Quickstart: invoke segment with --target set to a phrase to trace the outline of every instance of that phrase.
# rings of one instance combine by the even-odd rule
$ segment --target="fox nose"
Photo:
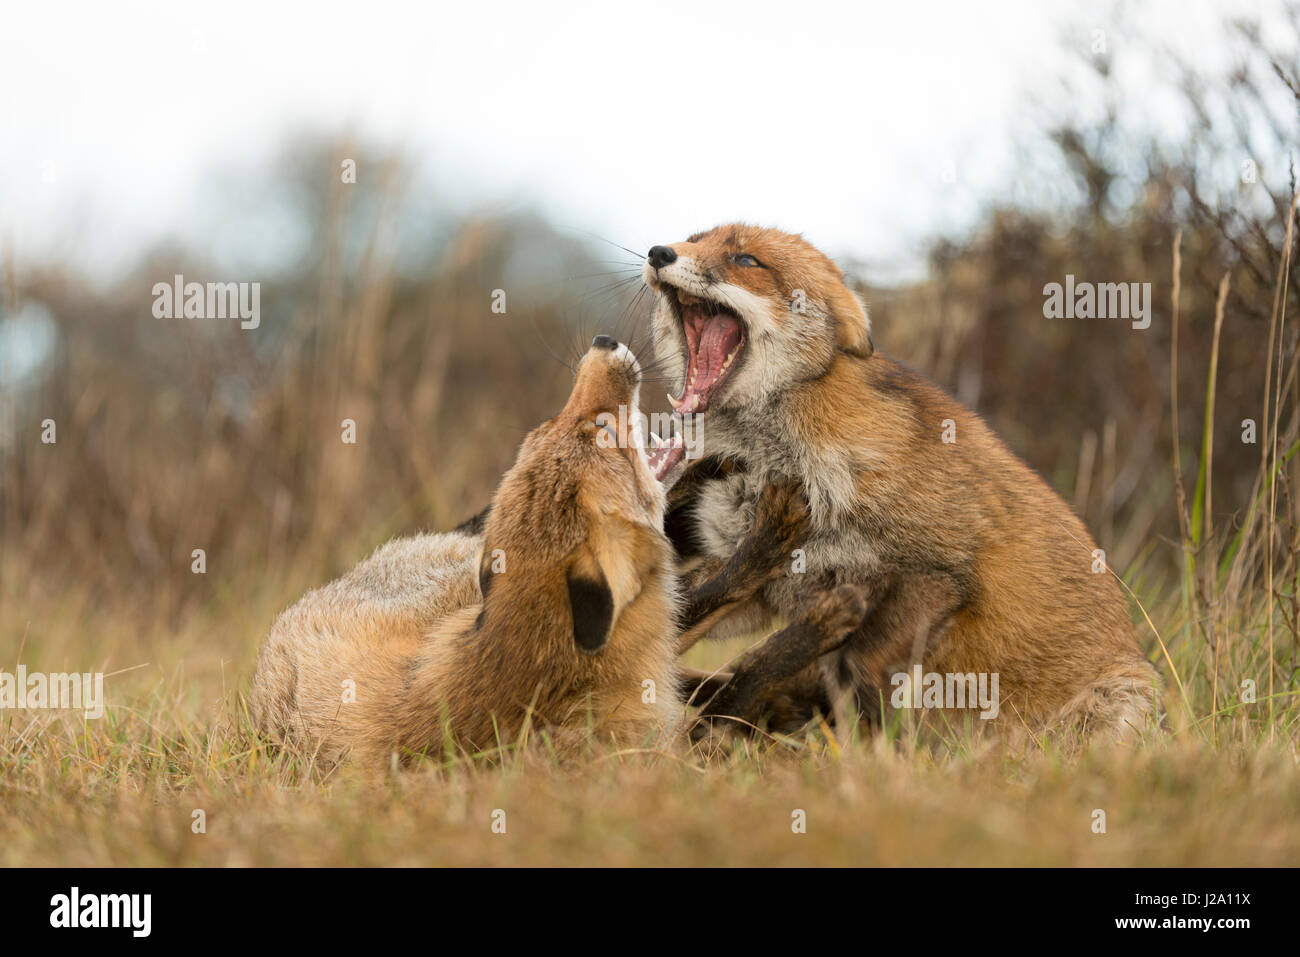
[[[594,337],[591,344],[593,348],[605,350],[613,350],[618,348],[619,343],[612,337],[602,334]]]
[[[664,245],[657,245],[650,248],[647,258],[650,264],[653,268],[658,269],[672,263],[677,259],[677,255],[673,249]]]

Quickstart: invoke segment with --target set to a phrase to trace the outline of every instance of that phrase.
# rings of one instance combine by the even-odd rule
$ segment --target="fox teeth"
[[[667,397],[670,404],[674,411],[678,411],[683,404],[683,401],[675,398],[669,393]]]
[[[650,443],[653,448],[657,449],[661,447],[665,444],[664,440],[656,433],[650,432],[649,437]]]
[[[680,303],[684,305],[691,306],[699,304],[702,301],[697,297],[681,290],[678,290],[677,296]]]

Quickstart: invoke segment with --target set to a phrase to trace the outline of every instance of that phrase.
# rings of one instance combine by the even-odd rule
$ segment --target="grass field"
[[[1300,716],[1293,691],[1249,705],[1226,706],[1222,687],[1218,721],[1210,719],[1213,683],[1204,646],[1175,625],[1163,636],[1188,698],[1170,680],[1168,729],[1131,751],[1096,750],[1068,759],[1031,743],[1015,754],[994,743],[913,734],[898,727],[869,739],[838,740],[819,729],[802,741],[758,739],[727,755],[704,760],[684,748],[652,753],[601,753],[560,766],[542,748],[476,760],[432,761],[401,774],[315,770],[308,755],[272,754],[249,733],[239,698],[265,627],[294,584],[263,581],[246,593],[231,592],[175,631],[162,622],[144,625],[59,595],[27,596],[26,609],[46,639],[21,651],[28,668],[55,670],[88,653],[109,671],[150,663],[108,678],[110,709],[96,722],[52,712],[6,712],[0,742],[0,865],[808,865],[1288,865],[1300,860]],[[1266,627],[1234,634],[1223,674],[1254,674],[1266,689]],[[741,644],[698,645],[691,657],[699,665],[720,663]],[[19,575],[6,574],[5,606],[17,608]],[[505,811],[505,834],[492,830],[497,811]],[[793,830],[799,809],[805,813],[806,832]]]

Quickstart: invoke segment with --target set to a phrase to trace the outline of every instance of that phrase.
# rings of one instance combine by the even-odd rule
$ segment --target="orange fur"
[[[1154,713],[1155,673],[1137,646],[1125,599],[1110,571],[1093,571],[1095,541],[1064,501],[972,412],[925,378],[870,349],[867,313],[835,264],[799,236],[737,223],[719,227],[672,245],[674,261],[647,264],[644,276],[657,293],[653,332],[664,367],[678,372],[684,365],[679,295],[721,304],[744,322],[746,343],[729,378],[713,394],[701,430],[704,452],[739,466],[694,494],[692,537],[712,566],[730,554],[753,520],[754,502],[770,476],[786,474],[801,480],[812,510],[805,579],[792,574],[769,586],[737,621],[796,619],[808,606],[812,581],[871,583],[877,596],[861,627],[821,663],[828,678],[852,688],[864,713],[879,713],[881,694],[888,704],[891,677],[919,661],[927,671],[999,673],[1003,723],[1125,738],[1146,725]]]
[[[598,415],[636,408],[640,373],[631,354],[593,348],[583,359],[566,408],[530,433],[493,499],[481,536],[459,532],[402,539],[387,544],[345,576],[307,595],[279,617],[262,649],[249,701],[259,726],[274,737],[298,742],[332,760],[352,751],[368,764],[442,749],[447,743],[473,751],[516,742],[527,722],[566,743],[583,739],[588,728],[620,742],[653,745],[680,717],[673,630],[677,598],[670,545],[662,533],[663,494],[633,436],[623,435],[626,446],[604,441]],[[600,608],[607,599],[611,614],[602,630]],[[582,650],[578,635],[601,646]]]

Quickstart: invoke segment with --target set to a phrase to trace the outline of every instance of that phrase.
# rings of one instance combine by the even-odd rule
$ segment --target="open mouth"
[[[651,432],[650,437],[652,448],[646,453],[646,461],[656,480],[662,484],[668,474],[683,457],[686,451],[683,433],[679,432],[666,440]]]
[[[681,415],[704,413],[725,383],[740,365],[747,342],[745,325],[737,313],[723,304],[694,296],[675,287],[664,285],[664,290],[673,303],[681,323],[686,345],[686,370],[681,396],[667,396],[675,412]],[[672,438],[653,450],[649,457],[651,467],[660,481],[680,461],[685,452],[684,434],[680,429]]]

